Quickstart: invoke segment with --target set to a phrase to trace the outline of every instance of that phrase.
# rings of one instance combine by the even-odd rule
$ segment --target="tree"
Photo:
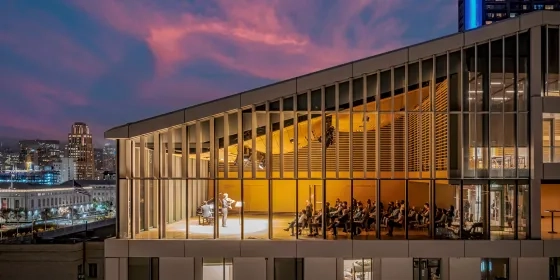
[[[78,218],[78,209],[74,208],[72,208],[72,218]]]
[[[17,221],[20,221],[24,219],[26,215],[26,212],[24,208],[18,208],[20,209],[15,209],[15,216]]]
[[[1,213],[0,211],[0,215],[7,223],[7,220],[12,218],[14,209],[9,208],[4,208],[6,209],[2,209]]]
[[[12,211],[11,209],[7,208],[0,210],[0,216],[3,220],[3,221],[5,224],[8,220],[10,216],[10,214]]]
[[[51,219],[52,219],[52,212],[47,208],[46,208],[41,211],[41,219],[45,221]]]

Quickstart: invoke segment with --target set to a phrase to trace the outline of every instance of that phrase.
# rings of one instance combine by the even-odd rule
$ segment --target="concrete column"
[[[411,258],[381,258],[381,279],[386,280],[413,280],[413,264]]]
[[[159,258],[159,272],[160,280],[195,280],[194,265],[194,258],[171,258],[167,257],[165,258]]]
[[[274,280],[274,258],[267,258],[266,261],[266,280]]]
[[[449,258],[449,280],[477,280],[481,279],[481,258]]]
[[[119,139],[117,142],[118,156],[117,154],[118,162],[118,183],[117,190],[118,194],[117,209],[118,220],[117,225],[117,234],[118,238],[130,238],[128,225],[129,219],[129,192],[131,173],[131,166],[132,162],[131,151],[131,140]],[[69,198],[66,202],[70,207],[73,203]],[[39,208],[44,208],[45,206],[43,202]]]
[[[119,258],[119,280],[128,280],[128,258]]]
[[[132,221],[133,235],[140,233],[140,221],[141,217],[140,208],[140,194],[142,186],[141,180],[133,179],[132,183],[133,191],[132,193],[133,197],[131,202],[133,206],[132,209],[133,210],[132,217]],[[133,178],[142,177],[143,170],[142,158],[141,154],[142,154],[143,147],[136,147],[136,142],[132,140],[132,149],[134,166],[133,173]]]
[[[130,178],[131,176],[131,164],[132,162],[131,157],[130,144],[130,140],[124,139],[119,139],[118,141],[117,139],[118,153],[117,157],[118,159],[118,177],[121,178]]]
[[[530,109],[529,115],[530,123],[530,167],[531,180],[530,189],[530,239],[541,239],[541,188],[540,184],[542,177],[543,158],[542,141],[543,128],[542,127],[542,91],[543,87],[542,82],[542,71],[541,60],[542,56],[541,49],[541,26],[530,29],[530,44],[529,87]]]
[[[373,280],[382,280],[381,275],[381,258],[373,258],[372,261],[372,272]]]
[[[175,141],[174,128],[169,128],[167,134],[167,169],[168,187],[164,190],[166,193],[166,209],[167,207],[166,215],[167,213],[166,221],[170,222],[175,220],[174,213],[173,208],[174,210],[174,200],[172,199],[175,194],[173,190],[174,190],[175,186],[175,182],[170,178],[174,178],[174,154],[175,148],[174,143]]]
[[[337,267],[337,263],[336,258],[304,258],[304,280],[337,280],[337,273],[336,269]]]
[[[188,184],[186,180],[188,179],[189,149],[190,148],[188,134],[188,129],[186,125],[181,126],[181,179],[182,177],[181,186],[181,202],[182,200],[181,209],[181,213],[182,218],[187,219],[187,224],[186,229],[188,232],[188,217],[189,219],[188,210],[188,202],[189,198],[187,188]]]
[[[549,258],[517,258],[517,280],[548,280],[550,276],[549,275]]]
[[[201,166],[201,160],[202,140],[202,130],[200,121],[197,121],[195,125],[195,135],[196,143],[195,141],[196,149],[196,153],[195,168],[194,173],[195,173],[194,177],[198,179],[201,178],[201,174],[200,170]]]
[[[223,168],[222,172],[223,172],[222,178],[228,178],[229,168],[229,156],[228,151],[230,143],[229,142],[229,137],[230,133],[229,130],[230,126],[229,119],[229,115],[227,112],[223,117],[223,131],[224,135],[223,139],[224,143],[222,162],[223,162]],[[218,156],[219,158],[219,155],[215,155]],[[215,168],[218,169],[218,167]],[[284,138],[279,138],[282,139]]]
[[[199,257],[195,258],[194,259],[194,280],[203,280],[203,259]]]
[[[449,258],[442,258],[440,264],[440,279],[443,280],[449,280],[450,278],[449,263]]]
[[[518,259],[516,258],[509,258],[509,269],[508,274],[509,272],[508,279],[509,280],[518,280]]]
[[[183,125],[181,128],[181,178],[186,179],[190,176],[188,174],[189,152],[190,146],[189,144],[188,129],[186,125]]]
[[[161,175],[161,160],[162,156],[161,153],[161,149],[160,132],[154,132],[153,137],[154,147],[152,160],[153,162],[153,177],[154,179],[152,183],[153,185],[153,192],[149,194],[154,197],[150,200],[153,204],[152,209],[157,212],[153,216],[154,221],[153,222],[154,227],[158,228],[158,237],[161,237],[160,232],[160,210],[159,206],[161,197],[159,191],[161,185],[160,181]]]
[[[144,209],[143,213],[140,213],[144,222],[144,230],[149,230],[150,220],[150,214],[149,210],[150,200],[149,185],[150,187],[151,182],[145,180],[150,173],[147,154],[148,152],[146,145],[146,136],[140,136],[140,162],[141,170],[140,176],[143,180],[141,186],[144,190],[144,198],[143,196],[144,204]]]
[[[337,258],[336,261],[336,279],[339,280],[344,280],[344,259],[342,258]],[[324,129],[321,131],[325,131]]]
[[[119,277],[119,258],[105,258],[105,267],[104,274],[105,280],[120,280]]]
[[[233,279],[241,279],[262,280],[266,280],[267,276],[267,261],[263,258],[233,258]]]

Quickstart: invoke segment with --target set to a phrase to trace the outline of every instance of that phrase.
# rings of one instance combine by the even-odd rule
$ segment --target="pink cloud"
[[[338,1],[330,8],[328,13],[332,20],[324,20],[321,13],[317,13],[324,1],[314,0],[301,2],[293,0],[242,0],[238,1],[218,0],[213,2],[212,15],[199,15],[187,9],[161,9],[147,5],[145,1],[124,2],[112,0],[101,1],[80,1],[79,5],[88,12],[120,31],[133,35],[146,42],[156,59],[158,79],[173,74],[177,68],[193,59],[207,58],[230,69],[259,77],[278,80],[302,74],[393,49],[402,45],[402,36],[406,27],[398,18],[388,16],[402,6],[403,0],[388,1],[384,0],[358,0],[349,5],[347,1]],[[323,25],[318,35],[313,38],[309,36],[307,31],[318,23]],[[355,35],[355,41],[349,40],[345,35],[351,30]],[[366,21],[360,18],[362,12],[370,13]]]

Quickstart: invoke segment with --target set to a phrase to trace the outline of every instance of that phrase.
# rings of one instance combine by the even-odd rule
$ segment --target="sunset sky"
[[[0,138],[36,138],[65,139],[72,123],[78,120],[89,124],[97,144],[101,143],[104,131],[111,127],[200,103],[270,83],[456,32],[457,28],[457,3],[450,0],[248,0],[16,0],[0,0]]]

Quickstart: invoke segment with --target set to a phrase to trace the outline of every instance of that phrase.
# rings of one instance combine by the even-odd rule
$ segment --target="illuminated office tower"
[[[68,158],[75,158],[76,168],[76,176],[78,180],[91,179],[94,177],[95,169],[94,152],[92,136],[87,125],[81,122],[77,122],[72,125],[71,131],[68,135],[68,144],[67,148]]]
[[[114,172],[115,171],[116,157],[116,148],[113,144],[109,143],[107,143],[103,146],[102,163],[103,171],[110,171]]]
[[[485,25],[500,21],[508,18],[515,17],[528,12],[544,10],[560,10],[560,0],[458,0],[459,7],[458,15],[459,31],[463,31],[473,29]]]
[[[51,164],[60,160],[61,152],[60,145],[60,141],[56,140],[23,140],[19,141],[20,153],[20,162],[27,162],[30,157],[33,166],[43,167]]]
[[[560,147],[559,42],[560,12],[539,11],[487,26],[369,57],[195,106],[119,126],[105,132],[105,138],[117,140],[117,239],[105,240],[105,279],[158,279],[219,280],[428,280],[475,280],[486,279],[547,280],[556,275],[560,256],[560,239],[552,231],[550,210],[560,209]]]

